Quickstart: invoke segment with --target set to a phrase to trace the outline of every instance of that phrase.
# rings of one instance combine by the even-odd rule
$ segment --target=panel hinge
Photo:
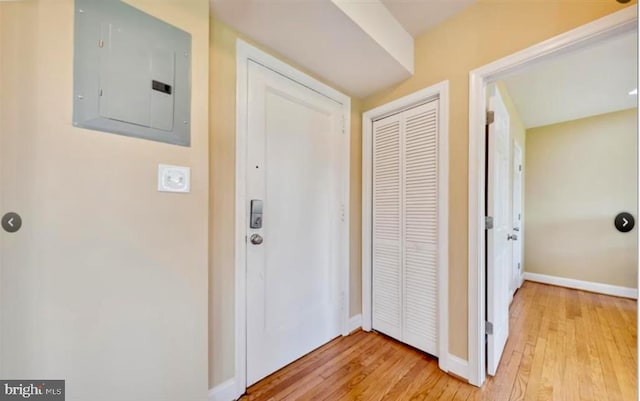
[[[489,335],[493,335],[493,324],[494,323],[487,321],[485,323],[485,334]]]
[[[519,165],[519,171],[522,171],[522,165]]]
[[[522,269],[521,268],[521,263],[518,263],[518,270]]]
[[[487,111],[486,114],[486,125],[489,125],[493,123],[495,119],[495,115],[494,111]]]
[[[342,133],[345,134],[346,132],[346,119],[344,115],[342,117]]]
[[[492,216],[485,216],[485,228],[486,230],[493,229],[494,225],[494,221]]]

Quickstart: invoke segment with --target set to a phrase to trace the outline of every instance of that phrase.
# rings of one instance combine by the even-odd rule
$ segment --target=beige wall
[[[234,376],[234,350],[235,344],[234,321],[234,301],[235,175],[235,106],[236,65],[235,53],[236,40],[240,37],[256,46],[261,47],[215,18],[211,22],[211,64],[210,87],[211,91],[210,116],[210,152],[212,161],[210,166],[211,210],[209,223],[211,236],[210,245],[210,314],[209,383],[212,387]],[[350,247],[351,255],[350,292],[351,316],[360,313],[361,307],[360,241],[361,235],[360,196],[361,156],[361,112],[359,100],[352,97],[351,148],[351,212]],[[308,73],[285,58],[275,55],[280,59]]]
[[[626,234],[618,232],[613,225],[614,218],[620,211],[627,211],[637,217],[637,109],[628,110],[527,130],[526,236],[525,271],[529,272],[633,288],[637,288],[637,228]]]
[[[129,0],[134,5],[192,34],[192,147],[182,147],[72,127],[73,49],[73,0],[0,2],[0,110],[0,208],[21,213],[25,224],[17,234],[0,233],[1,275],[0,301],[1,359],[0,378],[59,378],[67,380],[67,401],[111,401],[118,399],[148,401],[205,400],[207,396],[207,342],[208,154],[209,0]],[[192,167],[192,192],[188,194],[158,193],[156,179],[158,162]]]
[[[466,360],[468,353],[467,323],[468,319],[468,159],[468,90],[469,72],[478,67],[603,16],[627,7],[611,0],[577,1],[555,0],[543,1],[501,0],[480,0],[460,13],[417,38],[415,42],[415,75],[402,83],[363,100],[362,109],[365,111],[444,80],[450,80],[450,130],[449,245],[449,278],[450,282],[449,299],[450,326],[449,339],[450,352]]]

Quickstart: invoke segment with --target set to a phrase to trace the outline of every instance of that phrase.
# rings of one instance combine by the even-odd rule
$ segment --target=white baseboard
[[[349,319],[349,325],[348,330],[349,328],[349,333],[351,333],[357,329],[362,327],[362,316],[363,315],[359,314],[354,316]]]
[[[530,281],[559,286],[603,294],[634,299],[638,299],[638,290],[633,288],[624,287],[598,283],[578,280],[552,276],[534,273],[524,272],[524,279]]]
[[[446,357],[447,360],[444,367],[447,372],[455,375],[459,377],[464,379],[469,380],[469,365],[467,361],[449,353]]]
[[[231,378],[221,383],[213,388],[209,390],[208,397],[208,401],[233,401],[239,398],[243,394],[238,394],[236,386],[235,378]]]

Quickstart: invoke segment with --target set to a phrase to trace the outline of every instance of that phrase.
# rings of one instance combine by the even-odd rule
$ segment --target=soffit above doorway
[[[468,6],[476,2],[478,0],[381,0],[382,2],[392,14],[414,38],[459,12]]]
[[[424,31],[457,12],[464,6],[476,0],[418,0],[414,1],[372,0],[361,1],[347,0],[210,0],[213,15],[256,42],[294,62],[350,95],[364,97],[409,78],[413,75],[414,50],[413,35]]]

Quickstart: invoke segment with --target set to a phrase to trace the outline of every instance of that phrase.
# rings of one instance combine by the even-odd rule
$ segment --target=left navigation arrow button
[[[10,233],[14,233],[20,229],[22,225],[22,221],[21,216],[14,212],[10,212],[5,214],[2,218],[2,226],[4,230]]]

